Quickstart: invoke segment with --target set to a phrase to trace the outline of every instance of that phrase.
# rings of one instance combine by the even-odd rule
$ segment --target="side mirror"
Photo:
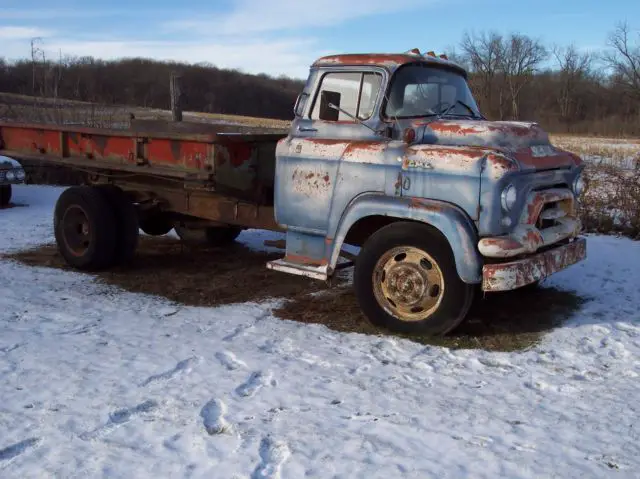
[[[334,106],[340,107],[341,95],[339,92],[325,90],[321,92],[319,118],[324,121],[338,121],[340,112]]]
[[[307,93],[303,93],[299,94],[294,105],[294,115],[297,116],[302,116],[306,103],[307,100],[309,96]]]

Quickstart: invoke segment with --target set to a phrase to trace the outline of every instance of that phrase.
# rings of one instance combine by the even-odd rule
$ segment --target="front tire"
[[[455,329],[464,319],[473,301],[474,287],[463,282],[458,275],[452,250],[446,238],[436,229],[427,225],[407,222],[399,222],[386,226],[375,233],[367,240],[358,256],[354,276],[354,285],[357,298],[362,311],[373,324],[395,332],[428,335],[443,335]]]
[[[113,208],[103,193],[97,187],[77,186],[66,189],[60,196],[55,206],[54,219],[54,232],[59,251],[68,264],[77,269],[91,271],[104,269],[112,265],[116,257],[117,223]]]
[[[0,185],[0,207],[4,207],[8,206],[11,200],[12,194],[12,187],[9,183],[8,185]]]

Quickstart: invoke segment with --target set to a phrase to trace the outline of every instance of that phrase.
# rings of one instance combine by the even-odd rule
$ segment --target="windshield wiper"
[[[462,101],[461,100],[457,100],[445,110],[437,115],[440,118],[447,115],[456,105],[460,104],[470,112],[472,117],[485,119],[482,115],[478,115],[471,107]]]

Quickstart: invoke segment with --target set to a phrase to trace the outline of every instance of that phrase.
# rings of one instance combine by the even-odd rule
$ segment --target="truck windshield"
[[[385,116],[395,118],[413,118],[438,115],[447,112],[445,116],[476,117],[481,118],[478,107],[464,77],[456,72],[441,68],[425,65],[415,64],[402,67],[394,74],[385,109]]]

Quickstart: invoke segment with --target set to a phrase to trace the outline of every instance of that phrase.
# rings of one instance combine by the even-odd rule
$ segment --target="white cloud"
[[[287,31],[318,27],[325,27],[340,24],[353,19],[379,14],[401,11],[410,7],[436,2],[433,0],[317,0],[310,3],[299,0],[236,0],[230,13],[218,13],[214,15],[173,21],[164,24],[169,28],[207,33],[213,32],[224,35],[241,35],[248,32]]]
[[[50,34],[49,31],[36,27],[8,26],[0,26],[0,40],[14,40],[29,39],[37,37],[44,37]]]
[[[59,54],[74,56],[91,56],[104,59],[116,59],[126,57],[139,57],[195,63],[207,62],[222,68],[233,68],[251,73],[283,74],[298,78],[306,78],[310,64],[318,57],[328,53],[320,45],[318,28],[358,21],[366,22],[366,16],[395,12],[419,5],[431,4],[441,0],[320,0],[309,3],[298,0],[232,0],[227,11],[213,14],[211,10],[169,23],[149,24],[147,30],[155,31],[153,36],[143,40],[129,29],[119,30],[117,23],[106,27],[74,31],[82,36],[82,40],[73,37],[74,29],[64,29],[65,22],[58,22],[64,34],[51,35],[42,28],[30,27],[0,26],[0,39],[3,39],[1,55],[11,59],[30,57],[29,39],[38,36],[47,37],[41,47],[49,58],[57,58]],[[32,24],[46,26],[48,20],[41,11],[11,10],[0,10],[0,18],[34,18]],[[58,17],[94,16],[101,10],[81,9],[76,12],[63,9],[49,12]],[[162,32],[162,26],[171,28]],[[169,14],[165,12],[160,15],[165,17]]]

